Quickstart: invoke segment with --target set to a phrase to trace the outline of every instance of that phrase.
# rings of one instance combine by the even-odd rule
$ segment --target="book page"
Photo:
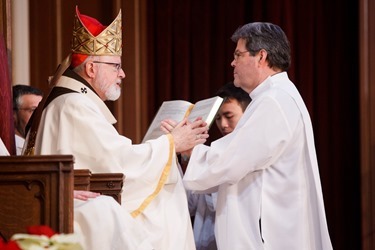
[[[146,133],[145,137],[143,138],[142,143],[150,139],[155,139],[164,134],[164,133],[160,128],[161,121],[167,119],[171,119],[177,122],[180,122],[185,116],[187,111],[192,104],[190,102],[181,100],[174,100],[170,101],[167,101],[163,102]]]
[[[202,100],[197,102],[191,112],[189,116],[189,121],[193,122],[196,118],[201,117],[208,125],[210,127],[224,99],[218,96],[217,96],[211,98]]]

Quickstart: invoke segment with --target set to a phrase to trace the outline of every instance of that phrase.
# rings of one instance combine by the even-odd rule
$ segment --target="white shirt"
[[[203,145],[196,146],[190,158],[188,167],[184,177],[184,184],[188,189],[197,190],[218,190],[215,231],[218,248],[223,250],[230,249],[258,250],[262,249],[301,250],[317,249],[321,250],[332,249],[327,227],[323,200],[314,143],[312,127],[308,112],[302,99],[296,88],[288,78],[287,73],[283,72],[268,78],[249,94],[252,100],[233,132],[212,143],[210,147]]]
[[[16,134],[15,135],[16,150],[16,154],[18,155],[22,155],[23,145],[24,147],[25,140],[24,138]]]

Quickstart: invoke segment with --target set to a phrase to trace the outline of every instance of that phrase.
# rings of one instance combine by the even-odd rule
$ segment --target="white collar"
[[[106,105],[93,90],[77,80],[66,76],[61,76],[61,77],[56,85],[56,86],[61,87],[67,88],[75,91],[79,93],[84,95],[96,104],[104,116],[105,116],[106,120],[112,124],[115,124],[117,121],[110,111]]]
[[[272,87],[273,84],[278,81],[284,79],[288,79],[288,77],[287,72],[281,72],[279,73],[272,75],[274,76],[269,76],[253,90],[250,94],[251,99],[253,100],[262,93],[266,90]]]

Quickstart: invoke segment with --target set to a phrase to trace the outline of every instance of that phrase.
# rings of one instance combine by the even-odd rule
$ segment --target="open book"
[[[164,134],[164,132],[160,130],[161,121],[167,119],[171,119],[177,122],[181,122],[186,116],[190,122],[194,122],[196,118],[201,117],[210,127],[224,99],[218,96],[217,96],[199,101],[194,104],[187,101],[181,100],[177,100],[167,101],[163,102],[147,131],[142,143],[146,141],[151,139],[155,139]]]

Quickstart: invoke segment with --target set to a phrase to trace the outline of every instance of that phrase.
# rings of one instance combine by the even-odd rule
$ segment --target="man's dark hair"
[[[263,49],[267,52],[267,56],[266,60],[270,68],[276,68],[286,72],[289,68],[291,63],[291,52],[289,42],[285,34],[281,28],[275,24],[269,23],[256,22],[254,23],[250,23],[242,26],[235,31],[231,38],[233,42],[238,42],[239,39],[242,39],[246,41],[246,47],[249,52],[254,57],[259,51]]]
[[[228,82],[228,83],[221,87],[216,93],[216,95],[221,97],[225,99],[233,99],[237,100],[241,107],[244,112],[246,108],[251,101],[249,94],[242,89],[238,87],[235,86],[233,82]]]
[[[34,87],[27,85],[17,85],[13,86],[13,110],[18,110],[19,106],[19,99],[24,95],[30,94],[34,95],[43,96],[43,92],[40,90]]]

